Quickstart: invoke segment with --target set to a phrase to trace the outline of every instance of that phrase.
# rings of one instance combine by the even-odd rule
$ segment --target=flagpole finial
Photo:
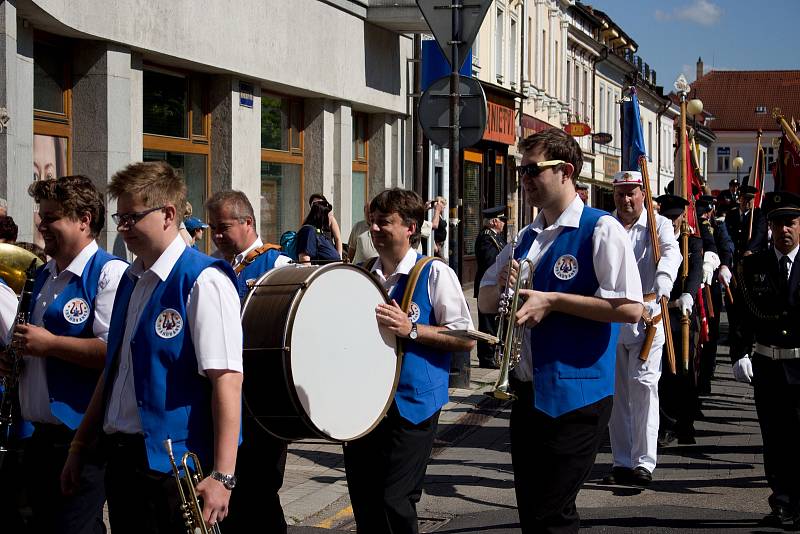
[[[674,83],[674,87],[677,93],[684,95],[688,94],[691,88],[686,78],[683,74],[680,74],[676,81]]]

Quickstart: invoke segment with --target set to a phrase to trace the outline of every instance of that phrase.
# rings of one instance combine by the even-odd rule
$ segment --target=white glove
[[[673,282],[671,278],[667,273],[660,272],[656,274],[654,286],[654,290],[656,294],[657,302],[663,296],[669,297],[673,287]]]
[[[736,361],[732,366],[733,373],[736,380],[743,383],[751,383],[753,376],[753,372],[752,363],[749,357],[745,356]]]
[[[725,286],[730,286],[732,278],[732,274],[730,270],[726,265],[722,265],[719,269],[718,276],[719,281]]]
[[[651,318],[661,314],[661,307],[659,301],[653,301],[651,302],[644,302],[644,306]]]
[[[703,264],[703,284],[711,286],[713,280],[713,273],[720,265],[720,260],[718,255],[712,251],[707,251],[704,253]]]
[[[680,309],[682,314],[686,315],[691,313],[692,309],[694,303],[693,298],[690,294],[686,293],[682,293],[677,300]]]

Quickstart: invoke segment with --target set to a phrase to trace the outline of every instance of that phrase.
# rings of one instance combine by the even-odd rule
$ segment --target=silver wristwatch
[[[412,325],[411,330],[409,333],[408,338],[412,340],[416,340],[418,336],[417,322],[412,322]]]
[[[235,474],[227,474],[221,473],[217,471],[212,471],[209,476],[213,479],[221,482],[226,489],[231,490],[235,487],[237,482],[237,478]]]

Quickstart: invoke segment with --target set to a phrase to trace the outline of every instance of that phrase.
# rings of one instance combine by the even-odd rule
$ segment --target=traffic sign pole
[[[451,9],[452,32],[451,51],[452,56],[450,82],[450,155],[449,162],[450,180],[451,216],[455,213],[455,219],[459,220],[459,225],[450,228],[450,249],[452,256],[451,265],[459,276],[461,275],[460,241],[461,218],[460,214],[461,184],[460,129],[460,120],[459,69],[460,65],[458,45],[460,44],[461,28],[461,0],[452,0]]]

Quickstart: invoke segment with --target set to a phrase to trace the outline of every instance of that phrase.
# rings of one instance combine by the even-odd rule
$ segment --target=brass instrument
[[[526,259],[519,262],[519,267],[513,291],[510,287],[510,275],[514,260],[514,251],[516,246],[517,236],[512,240],[508,268],[509,277],[506,281],[506,286],[500,299],[499,310],[498,335],[499,341],[495,346],[494,361],[500,368],[499,376],[491,391],[486,394],[500,400],[513,400],[517,397],[511,392],[509,382],[510,371],[520,360],[524,333],[526,329],[525,325],[516,325],[516,314],[521,304],[520,291],[531,289],[533,285],[534,265],[530,259]],[[525,266],[527,266],[529,275],[524,279],[522,275]]]
[[[0,244],[0,276],[15,293],[21,293],[14,325],[27,324],[29,320],[31,299],[36,276],[36,270],[43,263],[40,259],[28,251],[10,244]],[[8,376],[0,379],[2,387],[2,397],[0,401],[0,466],[2,466],[5,457],[8,452],[14,416],[14,406],[17,395],[17,388],[22,370],[23,359],[10,340],[5,352],[5,358],[9,361],[11,369]],[[11,330],[9,340],[14,334]]]
[[[196,491],[196,485],[204,478],[199,459],[194,453],[188,451],[182,456],[181,463],[183,470],[182,476],[174,456],[171,439],[167,439],[162,443],[169,457],[179,494],[181,512],[188,534],[221,534],[221,530],[218,524],[207,525],[203,518],[201,504]],[[188,466],[190,459],[194,467]]]

